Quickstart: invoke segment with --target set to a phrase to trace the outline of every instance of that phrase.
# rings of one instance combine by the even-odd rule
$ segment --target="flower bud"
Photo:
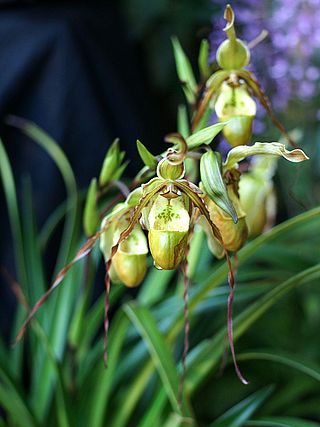
[[[228,70],[238,70],[244,67],[249,64],[250,58],[250,54],[249,50],[246,46],[241,40],[236,37],[236,33],[234,23],[235,18],[234,13],[230,5],[228,4],[225,9],[224,16],[227,22],[226,26],[224,29],[228,38],[228,39],[221,43],[217,51],[216,58],[218,63],[221,68]]]
[[[184,257],[188,241],[188,236],[190,220],[189,214],[182,196],[178,196],[175,198],[169,198],[169,199],[159,194],[156,198],[150,211],[148,219],[149,225],[149,232],[148,236],[150,251],[153,257],[155,265],[158,268],[169,270],[175,269],[180,264]]]
[[[157,170],[157,175],[162,178],[165,179],[169,179],[174,180],[181,179],[184,175],[185,171],[183,163],[177,164],[172,164],[168,159],[164,158],[159,162]]]
[[[229,197],[237,213],[238,218],[238,222],[234,223],[231,217],[213,202],[210,199],[208,202],[208,210],[209,210],[211,219],[218,228],[221,234],[225,249],[229,251],[235,252],[239,250],[243,245],[247,239],[248,235],[248,230],[246,222],[245,213],[240,205],[240,201],[238,197],[235,193],[234,189],[232,185],[228,185],[228,191]]]
[[[246,46],[241,40],[237,38],[233,41],[227,40],[223,41],[218,48],[216,55],[216,59],[218,64],[222,69],[231,70],[238,70],[245,67],[249,63],[250,59],[250,54],[249,50]]]
[[[96,178],[93,178],[88,189],[84,210],[83,219],[83,226],[86,236],[92,236],[96,231],[97,226],[99,221],[99,215],[97,207],[97,195],[98,191],[97,186],[97,182]]]
[[[241,201],[241,205],[246,214],[246,219],[249,231],[249,237],[255,237],[261,234],[264,230],[268,222],[270,226],[274,219],[276,208],[276,200],[272,180],[255,173],[249,172],[242,175],[239,184],[239,192]]]
[[[252,132],[252,123],[256,113],[256,104],[248,92],[246,84],[242,84],[238,86],[233,86],[224,81],[221,88],[215,104],[215,111],[220,121],[225,121],[232,119],[223,129],[223,133],[228,142],[234,147],[240,145],[244,145],[250,141]]]
[[[110,181],[119,179],[128,163],[121,164],[126,153],[120,151],[119,143],[119,139],[116,139],[112,144],[108,150],[105,157],[100,174],[99,178],[99,182],[100,186],[104,186],[110,183]]]

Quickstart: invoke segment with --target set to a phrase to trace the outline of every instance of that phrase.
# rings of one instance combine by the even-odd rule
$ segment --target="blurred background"
[[[223,38],[223,13],[225,2],[218,0],[120,0],[116,2],[98,1],[0,1],[0,103],[1,135],[13,167],[19,200],[23,201],[27,185],[32,185],[36,225],[40,229],[51,211],[65,199],[62,180],[51,159],[26,137],[9,125],[8,115],[15,115],[33,121],[55,139],[67,155],[75,174],[79,188],[84,192],[92,176],[97,175],[107,149],[116,137],[120,138],[122,147],[131,161],[124,174],[131,179],[142,166],[136,151],[135,140],[139,139],[155,154],[162,150],[163,136],[176,130],[177,106],[185,101],[176,73],[171,43],[172,35],[178,37],[197,74],[197,57],[201,39],[209,37],[212,63],[215,59],[215,50]],[[251,66],[269,97],[276,112],[289,130],[296,129],[302,134],[299,144],[311,158],[307,165],[294,167],[283,162],[275,179],[278,203],[277,223],[320,204],[320,0],[276,0],[265,2],[254,0],[240,0],[233,3],[239,37],[249,42],[266,29],[269,36],[252,50]],[[281,345],[295,353],[298,348],[320,363],[319,347],[306,344],[317,338],[315,328],[320,328],[320,316],[317,304],[320,294],[308,288],[303,296],[298,292],[291,294],[290,299],[266,315],[242,346],[246,347]],[[196,399],[197,412],[202,420],[212,419],[233,403],[225,400],[234,379],[230,368],[231,374],[204,383]],[[4,194],[0,188],[0,242],[1,264],[15,277],[12,241]],[[0,278],[0,325],[2,334],[8,343],[16,304],[3,274]],[[280,135],[260,109],[254,130],[253,141],[277,141]],[[305,411],[309,402],[320,402],[319,390],[304,379],[299,384],[307,389]],[[291,383],[278,367],[268,365],[268,369],[275,369],[271,376],[283,382],[282,398],[290,388]],[[263,383],[268,374],[258,363],[251,368],[250,375]],[[49,277],[53,270],[52,256],[56,253],[57,241],[53,241],[46,255]],[[319,242],[311,240],[314,260],[320,256]],[[204,307],[201,331],[211,315],[210,309]],[[280,266],[289,272],[291,267],[289,252]],[[205,396],[213,392],[217,401],[215,409]],[[300,253],[297,247],[301,262],[312,263],[305,252]],[[320,422],[320,413],[312,409],[313,420]],[[217,324],[222,324],[224,317],[220,313]],[[278,406],[270,403],[270,412]],[[299,383],[299,376],[291,380]]]

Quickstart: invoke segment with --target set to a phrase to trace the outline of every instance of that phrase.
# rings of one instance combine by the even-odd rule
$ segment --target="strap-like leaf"
[[[189,409],[184,401],[181,408],[180,408],[178,396],[178,391],[179,377],[176,369],[175,364],[166,344],[157,327],[155,321],[148,310],[135,304],[131,303],[126,305],[124,309],[129,318],[136,327],[144,339],[149,349],[152,358],[158,371],[169,399],[171,402],[173,409],[180,414],[187,416],[190,415]]]
[[[208,427],[242,427],[245,423],[251,416],[262,404],[267,398],[271,394],[273,387],[266,387],[251,395],[230,409]]]
[[[272,416],[267,417],[262,417],[257,419],[251,420],[246,422],[245,426],[258,427],[319,427],[319,423],[306,420],[300,418],[290,417]]]
[[[196,99],[197,85],[196,80],[193,73],[191,65],[188,59],[183,50],[179,41],[176,37],[172,37],[172,41],[177,72],[178,76],[180,80],[183,85],[183,89],[185,93],[187,99],[190,104],[194,103]]]

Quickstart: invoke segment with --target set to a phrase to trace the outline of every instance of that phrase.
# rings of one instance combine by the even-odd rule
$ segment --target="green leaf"
[[[155,170],[157,166],[157,162],[158,164],[156,157],[152,155],[148,149],[144,146],[141,141],[137,140],[136,142],[138,151],[141,158],[145,165],[149,167],[151,170]]]
[[[242,427],[245,423],[251,416],[263,403],[271,393],[274,387],[267,387],[256,392],[245,399],[230,409],[209,426],[210,427]]]
[[[30,409],[26,404],[26,399],[16,390],[12,384],[4,384],[0,383],[0,401],[1,405],[7,412],[14,421],[14,425],[20,427],[36,427],[37,425],[36,421]],[[3,377],[0,372],[1,383],[3,381]]]
[[[168,285],[170,282],[175,272],[174,270],[158,270],[154,268],[149,269],[147,277],[144,281],[141,289],[138,296],[140,302],[143,306],[148,307],[153,305],[160,300],[164,295]],[[153,285],[157,282],[157,286]]]
[[[154,319],[148,310],[135,304],[131,303],[124,306],[124,311],[132,322],[136,327],[148,346],[151,357],[158,371],[163,384],[174,411],[185,416],[189,416],[190,412],[184,400],[181,408],[180,409],[178,397],[179,379],[176,367],[173,359],[168,349],[166,344],[157,327]]]
[[[163,409],[166,403],[166,394],[161,392],[156,395],[152,402],[148,407],[144,413],[141,422],[139,423],[139,427],[150,427],[155,419],[159,419],[161,414],[163,413]]]
[[[195,421],[190,418],[183,417],[175,413],[171,413],[166,423],[161,425],[164,427],[194,427],[196,426]]]
[[[27,120],[14,116],[7,116],[5,122],[9,125],[19,129],[30,138],[45,150],[55,163],[63,178],[67,192],[67,213],[57,261],[55,270],[57,273],[59,269],[68,262],[71,255],[75,250],[78,215],[78,193],[75,178],[69,162],[61,148],[48,134],[33,123]],[[75,275],[69,275],[63,289],[57,291],[56,295],[52,296],[50,302],[46,306],[46,320],[50,326],[49,338],[50,346],[55,349],[57,355],[61,357],[64,350],[67,335],[68,321],[76,296],[72,287],[67,287],[71,282],[76,280]],[[38,353],[34,359],[35,367],[33,370],[34,373],[31,380],[31,397],[34,411],[39,418],[43,416],[48,408],[52,396],[53,386],[57,380],[56,373],[53,369],[42,347],[40,347]]]
[[[184,92],[189,103],[192,104],[196,101],[197,84],[193,73],[191,65],[188,59],[183,50],[179,41],[176,37],[172,37],[172,41],[177,72],[177,73],[181,83],[182,83]]]
[[[271,353],[260,351],[255,352],[250,352],[241,354],[238,356],[238,360],[261,360],[274,362],[282,364],[288,366],[297,370],[311,377],[320,382],[320,367],[312,364],[313,363],[302,361],[294,356],[282,353]]]
[[[86,236],[89,237],[95,234],[97,226],[99,222],[99,213],[97,209],[97,190],[98,192],[97,183],[97,178],[92,178],[87,194],[84,210],[83,217],[83,226]]]
[[[22,228],[14,178],[9,158],[1,139],[0,140],[0,174],[4,191],[9,217],[15,260],[15,265],[18,276],[18,281],[24,290],[25,292],[27,288],[27,267],[24,252],[24,242]],[[14,351],[12,357],[8,359],[8,364],[12,364],[16,372],[21,372],[20,365],[22,362],[22,346]],[[14,326],[11,331],[14,338],[24,315],[23,311],[19,306],[18,309]]]
[[[77,208],[78,194],[76,182],[70,163],[60,147],[46,132],[30,121],[14,116],[6,116],[6,124],[18,128],[26,135],[43,148],[55,163],[63,178],[67,190],[68,198],[68,213],[61,242],[56,272],[59,270],[59,266],[62,266],[67,263],[69,257],[72,252],[71,248],[74,241],[74,237],[77,214]]]
[[[229,214],[235,223],[239,220],[235,209],[229,197],[227,189],[221,173],[221,157],[220,153],[210,150],[202,155],[200,162],[200,170],[201,180],[205,191],[212,201],[216,203],[222,210]]]
[[[0,138],[0,173],[1,177],[8,210],[15,255],[15,261],[18,274],[18,279],[21,285],[25,286],[27,281],[26,274],[26,268],[23,251],[23,240],[21,223],[14,178],[9,159],[2,141]]]
[[[89,397],[86,392],[87,388],[87,384],[84,384],[81,391],[83,400],[82,406],[88,404],[90,414],[89,419],[86,425],[92,427],[103,427],[105,424],[105,415],[107,410],[107,406],[110,398],[110,394],[114,383],[117,370],[118,361],[120,353],[129,323],[128,319],[122,312],[118,312],[118,315],[113,320],[109,336],[110,348],[108,360],[108,367],[106,370],[101,361],[96,368],[91,373],[90,380],[93,385],[90,389],[92,390]]]
[[[233,327],[234,337],[235,341],[271,307],[279,300],[290,291],[297,286],[310,282],[320,277],[320,263],[292,277],[281,284],[274,288],[265,295],[256,301],[234,319]],[[190,388],[193,392],[217,363],[223,351],[225,335],[226,335],[226,327],[223,327],[212,339],[207,341],[202,347],[201,351],[199,351],[189,364],[189,372],[193,372],[189,384]]]
[[[230,121],[231,120],[221,123],[217,123],[208,127],[204,128],[188,137],[186,140],[188,145],[189,150],[191,150],[200,146],[204,144],[207,145],[211,143],[214,138]]]
[[[144,365],[140,371],[135,377],[133,382],[130,386],[130,393],[127,394],[126,397],[121,405],[121,409],[115,415],[111,423],[111,427],[125,427],[129,425],[129,420],[132,413],[136,406],[139,399],[144,391],[150,377],[154,370],[154,366],[151,360]],[[163,391],[165,398],[166,396],[166,391]]]
[[[252,420],[246,422],[245,426],[260,427],[319,427],[319,423],[314,422],[302,419],[290,417],[281,417],[272,416],[268,417],[265,417]]]
[[[209,43],[207,39],[203,39],[201,42],[200,47],[198,60],[198,64],[201,76],[205,80],[210,76],[209,57],[209,50],[210,48]]]
[[[177,120],[177,127],[178,133],[180,133],[185,139],[190,135],[190,131],[188,114],[186,106],[182,104],[183,105],[179,105],[178,109]]]

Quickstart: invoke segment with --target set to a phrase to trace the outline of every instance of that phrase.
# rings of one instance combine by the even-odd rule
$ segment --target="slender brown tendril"
[[[228,299],[228,333],[229,343],[232,355],[235,370],[238,377],[243,384],[247,385],[249,382],[244,377],[241,372],[237,362],[236,357],[234,346],[233,333],[233,317],[232,315],[233,303],[235,292],[235,287],[236,283],[235,283],[232,265],[230,257],[226,250],[226,255],[229,271],[228,276],[228,280],[230,288],[230,291]]]

